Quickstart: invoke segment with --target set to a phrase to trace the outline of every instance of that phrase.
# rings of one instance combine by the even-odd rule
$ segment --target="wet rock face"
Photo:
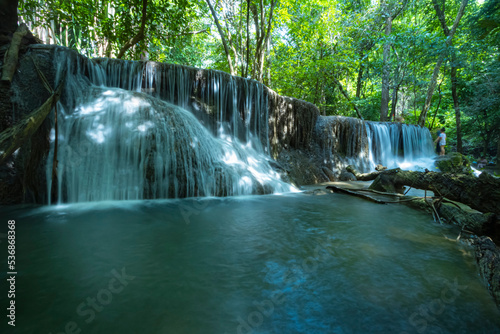
[[[440,156],[436,158],[436,165],[441,171],[445,173],[462,174],[471,174],[472,172],[471,166],[470,162],[467,157],[457,152],[453,152],[444,156]]]
[[[287,149],[282,151],[279,155],[277,160],[284,170],[290,181],[297,186],[326,182],[330,181],[329,176],[325,174],[319,162],[317,161],[317,157],[308,150]]]
[[[2,94],[1,103],[0,127],[6,128],[42,104],[49,97],[49,92],[44,88],[33,63],[32,57],[53,87],[58,66],[66,68],[68,72],[80,75],[82,80],[76,86],[86,86],[91,82],[98,86],[114,87],[147,94],[181,107],[191,112],[199,122],[215,135],[223,134],[264,152],[283,165],[290,180],[298,184],[311,184],[349,178],[348,174],[341,177],[341,172],[348,164],[355,164],[359,170],[364,171],[369,167],[368,158],[369,146],[364,122],[350,117],[320,117],[317,107],[310,103],[292,98],[281,96],[259,82],[229,75],[223,72],[176,65],[151,62],[136,62],[111,59],[88,59],[66,48],[40,45],[33,47],[20,57],[19,69],[13,83],[10,95]],[[5,177],[0,185],[0,203],[5,203],[9,197],[15,204],[23,201],[47,203],[47,181],[44,175],[48,159],[49,137],[53,122],[53,113],[26,147],[20,149],[17,156],[12,158],[8,165],[0,166],[0,174]],[[76,97],[67,90],[61,97],[61,102],[71,112],[77,105]],[[12,193],[7,195],[6,189],[11,189]]]
[[[52,121],[47,118],[28,142],[27,142],[0,167],[0,203],[5,204],[30,203],[46,203],[46,186],[45,165],[49,148],[49,135]],[[45,76],[48,82],[54,89],[55,73],[51,50],[50,49],[40,49],[36,52],[29,50],[20,54],[18,67],[10,88],[3,87],[0,96],[0,132],[11,126],[44,103],[50,95],[49,91],[44,87],[35,67],[34,62]]]
[[[313,140],[313,131],[319,116],[319,111],[316,106],[310,103],[292,98],[280,96],[271,90],[268,90],[270,115],[269,116],[269,138],[271,145],[272,156],[276,158],[280,154],[282,150],[299,149],[309,149]]]
[[[498,306],[500,307],[500,250],[490,238],[483,236],[474,241],[474,245],[476,253],[476,259],[481,276],[484,280],[485,284],[495,300]]]
[[[320,168],[313,166],[316,162],[309,151],[313,138],[313,130],[320,111],[313,105],[296,99],[281,96],[256,81],[231,76],[224,72],[150,62],[130,62],[108,59],[90,60],[64,48],[53,46],[38,45],[20,55],[19,67],[9,92],[0,98],[1,115],[0,130],[10,127],[20,119],[40,106],[50,95],[43,85],[35,68],[34,61],[53,88],[56,80],[57,66],[66,66],[68,70],[84,73],[84,86],[101,75],[94,70],[94,64],[99,64],[107,74],[115,72],[120,74],[113,76],[109,74],[103,85],[147,93],[185,108],[195,115],[202,124],[214,134],[223,129],[224,133],[238,139],[244,143],[257,140],[266,152],[275,158],[282,152],[289,150],[288,156],[294,156],[296,161],[277,159],[288,163],[292,175],[302,183],[318,183],[329,179]],[[47,183],[45,173],[49,149],[49,136],[53,123],[53,112],[29,142],[16,153],[7,163],[0,167],[0,203],[15,203],[28,202],[47,203]],[[76,106],[74,97],[63,92],[61,102],[71,108]]]

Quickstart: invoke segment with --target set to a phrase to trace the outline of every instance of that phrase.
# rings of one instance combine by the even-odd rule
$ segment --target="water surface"
[[[401,205],[380,205],[338,194],[318,196],[289,194],[280,196],[256,196],[171,200],[85,203],[65,206],[2,208],[2,218],[16,220],[17,256],[16,333],[54,333],[78,331],[83,333],[400,333],[500,333],[500,314],[478,275],[470,249],[455,241],[459,231],[454,227],[435,224],[429,216]],[[5,270],[1,281],[5,286]]]

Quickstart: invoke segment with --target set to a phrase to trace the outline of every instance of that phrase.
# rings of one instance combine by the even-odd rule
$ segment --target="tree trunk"
[[[0,34],[7,35],[14,32],[17,28],[18,16],[17,7],[18,9],[18,0],[0,0]]]
[[[272,26],[273,12],[277,1],[273,0],[271,4],[271,5],[267,27],[265,31],[265,35],[262,42],[261,52],[259,64],[260,66],[259,72],[258,81],[261,82],[263,81],[263,77],[265,58],[270,42],[271,30]],[[264,25],[264,21],[262,21],[262,25]],[[263,6],[262,2],[261,5]],[[262,27],[265,28],[265,26]]]
[[[495,168],[497,173],[500,174],[500,135],[498,136],[497,137],[497,153],[496,168]]]
[[[425,102],[419,117],[418,124],[418,125],[423,126],[425,126],[425,122],[428,110],[429,110],[432,100],[433,93],[437,84],[437,80],[440,70],[442,64],[445,58],[444,54],[441,54],[434,68],[433,74],[429,85],[427,93]]]
[[[429,127],[431,130],[434,128],[434,125],[437,114],[438,111],[442,100],[441,88],[440,88],[443,81],[442,79],[438,86],[438,93],[439,97],[437,106],[436,107],[432,122],[431,123]]]
[[[478,177],[470,175],[429,172],[404,171],[395,169],[382,172],[373,182],[369,189],[388,192],[401,189],[405,186],[420,189],[433,191],[436,196],[440,196],[469,205],[472,208],[482,212],[490,212],[500,214],[500,181],[487,173],[483,173]]]
[[[428,110],[430,106],[433,93],[436,86],[437,78],[440,68],[443,62],[445,57],[445,53],[442,53],[439,57],[434,69],[433,75],[431,79],[427,93],[426,100],[423,107],[418,121],[418,125],[425,126],[425,122]],[[450,46],[452,42],[452,39],[455,33],[461,18],[464,14],[465,8],[468,3],[468,0],[462,0],[461,5],[459,9],[452,28],[447,36],[446,43],[447,46]],[[435,8],[439,8],[437,5]],[[440,16],[438,13],[438,17]]]
[[[23,24],[18,27],[16,31],[13,35],[9,48],[6,53],[4,57],[4,63],[2,68],[2,72],[1,83],[3,84],[10,85],[15,73],[18,63],[18,58],[20,46],[23,38],[28,32],[28,30],[25,24]]]
[[[364,119],[360,111],[354,103],[352,103],[347,92],[344,89],[341,83],[335,78],[333,78],[334,81],[337,85],[342,94],[348,101],[355,110],[358,116],[361,120],[365,120]]]
[[[231,75],[236,75],[236,74],[233,67],[229,48],[223,31],[216,14],[215,10],[211,4],[209,0],[206,0],[207,3],[209,7],[215,22],[222,41],[226,56],[227,59],[230,72]]]
[[[450,76],[451,82],[452,91],[452,95],[455,113],[457,130],[456,136],[457,142],[457,151],[461,154],[463,150],[462,145],[461,120],[461,114],[459,105],[458,101],[457,90],[457,79],[456,77],[457,73],[456,60],[457,62],[455,50],[452,50],[452,55]],[[438,0],[433,0],[433,4],[437,15],[444,33],[446,37],[449,37],[451,33],[447,26],[446,21],[443,2],[443,9],[441,9],[437,1]]]
[[[389,121],[393,121],[395,120],[396,106],[397,108],[398,98],[398,94],[400,85],[399,84],[393,88],[393,92],[391,100],[391,112],[389,116]]]
[[[53,92],[43,105],[29,114],[27,115],[13,126],[6,129],[0,135],[0,164],[2,164],[5,160],[28,140],[29,140],[46,118],[59,98],[64,85],[61,83],[55,92]]]
[[[456,123],[456,132],[457,148],[457,152],[463,153],[462,137],[461,128],[461,113],[459,104],[458,100],[457,87],[457,79],[456,77],[457,69],[454,63],[457,59],[453,53],[452,59],[451,72],[450,76],[451,76],[452,93],[453,103],[455,111]]]
[[[250,5],[250,0],[248,0],[247,3],[247,7],[246,26],[246,56],[245,69],[243,77],[247,78],[249,72],[250,52],[250,34],[249,25]]]
[[[382,81],[381,98],[380,121],[383,122],[387,121],[388,112],[390,81],[390,51],[391,45],[389,41],[386,41],[383,48],[383,66]],[[386,13],[387,17],[386,19],[385,34],[386,38],[388,39],[391,33],[392,27],[392,16],[388,13]]]
[[[141,25],[136,35],[128,41],[125,44],[120,50],[117,56],[118,59],[121,59],[125,53],[127,51],[133,46],[135,45],[144,38],[145,34],[145,27],[147,19],[147,8],[148,0],[143,0],[142,3],[142,12]]]
[[[359,67],[357,78],[356,89],[356,100],[360,99],[361,94],[361,90],[363,81],[362,81],[364,69],[364,65],[363,61],[361,61]],[[361,54],[361,58],[363,58],[363,54]]]

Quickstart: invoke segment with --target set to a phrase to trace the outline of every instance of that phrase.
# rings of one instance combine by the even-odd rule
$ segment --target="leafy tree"
[[[257,0],[241,0],[239,8],[236,1],[219,1],[220,6],[214,7],[210,0],[206,0],[221,40],[230,73],[234,75],[238,74],[243,77],[249,77],[262,82],[264,79],[264,66],[268,54],[277,0],[255,1]]]
[[[150,59],[217,69],[263,82],[279,93],[308,101],[317,105],[323,115],[344,115],[373,120],[394,120],[403,117],[407,123],[426,124],[431,128],[446,126],[450,144],[456,145],[458,151],[469,150],[471,146],[480,145],[482,151],[494,152],[493,142],[498,135],[498,62],[500,58],[500,2],[496,0],[446,0],[413,1],[405,0],[306,0],[302,1],[282,0],[103,0],[96,1],[21,0],[19,4],[20,17],[45,31],[41,38],[74,48],[90,56],[108,56],[132,59]]]
[[[26,21],[30,22],[32,29],[40,28],[46,32],[46,36],[39,36],[46,41],[50,38],[59,44],[74,48],[88,55],[99,56],[114,56],[118,58],[138,59],[142,56],[148,56],[148,51],[152,48],[167,47],[173,43],[176,37],[195,33],[198,24],[195,20],[196,16],[196,3],[185,0],[121,0],[113,1],[109,0],[93,1],[87,0],[73,1],[51,0],[47,1],[33,0],[20,0],[19,5],[20,16]]]
[[[443,52],[439,57],[434,68],[433,74],[428,88],[426,100],[423,106],[419,117],[418,124],[424,126],[428,110],[431,104],[432,96],[437,83],[437,78],[439,74],[440,68],[442,64],[445,59],[445,53]],[[450,46],[452,42],[453,37],[457,29],[459,23],[465,11],[465,7],[468,5],[468,0],[462,0],[461,4],[455,19],[452,27],[449,31],[445,30],[446,38],[446,46]]]

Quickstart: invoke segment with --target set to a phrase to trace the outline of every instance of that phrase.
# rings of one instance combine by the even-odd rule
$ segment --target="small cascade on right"
[[[435,155],[432,138],[430,132],[427,128],[414,125],[410,125],[398,123],[391,123],[371,122],[365,122],[367,132],[369,151],[369,161],[371,169],[380,164],[389,168],[394,168],[398,167],[407,170],[421,170],[434,168],[434,159]]]

